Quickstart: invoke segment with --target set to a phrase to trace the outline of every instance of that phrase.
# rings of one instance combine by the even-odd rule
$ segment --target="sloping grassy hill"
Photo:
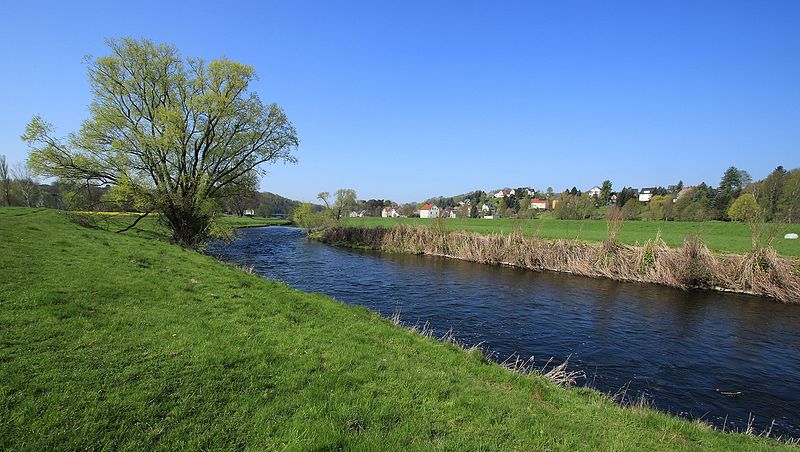
[[[363,308],[346,306],[321,295],[300,292],[161,241],[76,226],[54,211],[0,208],[0,446],[1,450],[211,448],[507,449],[752,450],[784,447],[781,443],[740,435],[723,434],[703,426],[644,409],[621,409],[599,393],[583,389],[563,390],[542,379],[511,373],[473,353],[405,331]]]
[[[710,249],[720,252],[735,253],[746,253],[752,249],[751,231],[746,223],[709,221],[703,222],[651,221],[626,221],[623,225],[618,237],[621,242],[629,244],[643,243],[655,238],[658,233],[666,244],[672,247],[680,246],[688,235],[698,234]],[[482,234],[507,233],[520,229],[524,235],[548,239],[575,239],[593,242],[601,242],[608,237],[606,220],[561,220],[549,218],[531,219],[502,219],[460,218],[458,219],[443,219],[442,225],[448,230],[473,232]],[[398,223],[432,225],[438,220],[413,218],[385,218],[365,217],[363,218],[348,218],[345,223],[353,226],[382,227],[391,227]],[[773,245],[780,254],[787,256],[800,256],[800,240],[786,240],[782,238],[786,232],[800,233],[800,225],[775,225],[775,237]]]

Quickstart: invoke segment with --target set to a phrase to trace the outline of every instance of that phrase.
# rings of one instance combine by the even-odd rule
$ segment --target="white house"
[[[252,217],[255,216],[255,213],[253,209],[245,209],[243,213],[244,216]]]
[[[532,198],[530,202],[530,204],[529,208],[532,209],[545,210],[547,207],[547,200],[544,200],[536,198]]]
[[[599,197],[602,191],[600,187],[596,186],[595,186],[586,191],[586,193],[591,197]]]
[[[382,209],[381,216],[384,218],[396,218],[401,216],[399,211],[398,210],[395,206],[386,206]]]
[[[492,196],[495,198],[504,198],[508,196],[512,196],[516,194],[516,193],[515,189],[502,189],[497,192]]]
[[[438,218],[440,209],[435,205],[429,204],[431,203],[426,203],[421,207],[419,212],[420,214],[420,218]]]
[[[654,187],[649,187],[645,188],[642,188],[639,193],[638,198],[639,202],[649,202],[651,199],[654,193],[655,189]]]

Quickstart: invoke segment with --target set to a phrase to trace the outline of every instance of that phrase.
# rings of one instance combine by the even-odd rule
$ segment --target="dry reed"
[[[320,231],[315,237],[327,243],[389,251],[442,256],[493,265],[507,265],[539,271],[547,270],[565,272],[583,276],[607,278],[620,281],[633,281],[659,284],[682,289],[713,289],[767,296],[785,302],[800,302],[800,278],[794,266],[789,260],[781,256],[769,245],[763,246],[746,255],[714,255],[698,236],[687,237],[681,247],[671,248],[658,236],[638,246],[620,244],[611,239],[600,245],[565,239],[547,240],[525,236],[518,230],[505,234],[484,235],[464,232],[449,232],[439,223],[433,227],[399,225],[389,228],[373,228],[336,226]]]

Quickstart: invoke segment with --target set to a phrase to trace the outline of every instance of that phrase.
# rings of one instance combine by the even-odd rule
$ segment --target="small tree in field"
[[[752,193],[746,193],[741,195],[732,203],[727,212],[728,216],[735,221],[739,221],[748,222],[756,220],[760,217],[762,210]]]
[[[252,67],[222,58],[207,63],[200,59],[182,57],[174,47],[145,40],[122,39],[107,41],[112,54],[87,61],[92,97],[89,117],[78,131],[63,141],[54,137],[52,126],[37,116],[29,123],[23,136],[30,146],[29,163],[39,174],[96,185],[110,184],[119,200],[124,199],[145,213],[157,212],[178,243],[184,246],[194,246],[204,241],[212,232],[213,221],[221,200],[230,195],[237,185],[247,187],[241,180],[255,174],[263,174],[265,163],[297,161],[292,153],[298,145],[295,129],[277,104],[265,104],[248,88],[256,75]]]

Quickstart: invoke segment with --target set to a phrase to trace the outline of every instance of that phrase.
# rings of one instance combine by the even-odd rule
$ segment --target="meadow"
[[[716,431],[700,422],[691,422],[643,407],[621,408],[605,395],[585,388],[564,389],[541,376],[517,374],[489,361],[477,350],[471,351],[403,329],[363,308],[346,305],[322,295],[301,292],[156,238],[139,229],[120,234],[95,227],[79,226],[54,210],[2,208],[0,216],[0,450],[101,449],[347,449],[704,450],[772,450],[789,446],[771,439]]]
[[[482,234],[509,233],[520,229],[523,235],[549,239],[574,239],[591,242],[602,242],[608,235],[606,222],[602,220],[563,220],[547,218],[533,219],[497,219],[467,218],[445,219],[393,218],[362,217],[345,219],[345,224],[351,226],[378,227],[390,227],[396,224],[434,225],[439,221],[447,230],[473,232]],[[743,223],[712,221],[703,222],[625,221],[621,229],[618,238],[620,242],[628,244],[642,244],[659,234],[666,244],[672,247],[681,246],[686,237],[697,234],[711,250],[723,253],[746,253],[752,249],[751,231],[748,225]],[[787,240],[782,238],[786,232],[800,233],[800,225],[780,225],[775,228],[776,237],[773,243],[774,248],[781,254],[787,256],[800,256],[800,240]]]

